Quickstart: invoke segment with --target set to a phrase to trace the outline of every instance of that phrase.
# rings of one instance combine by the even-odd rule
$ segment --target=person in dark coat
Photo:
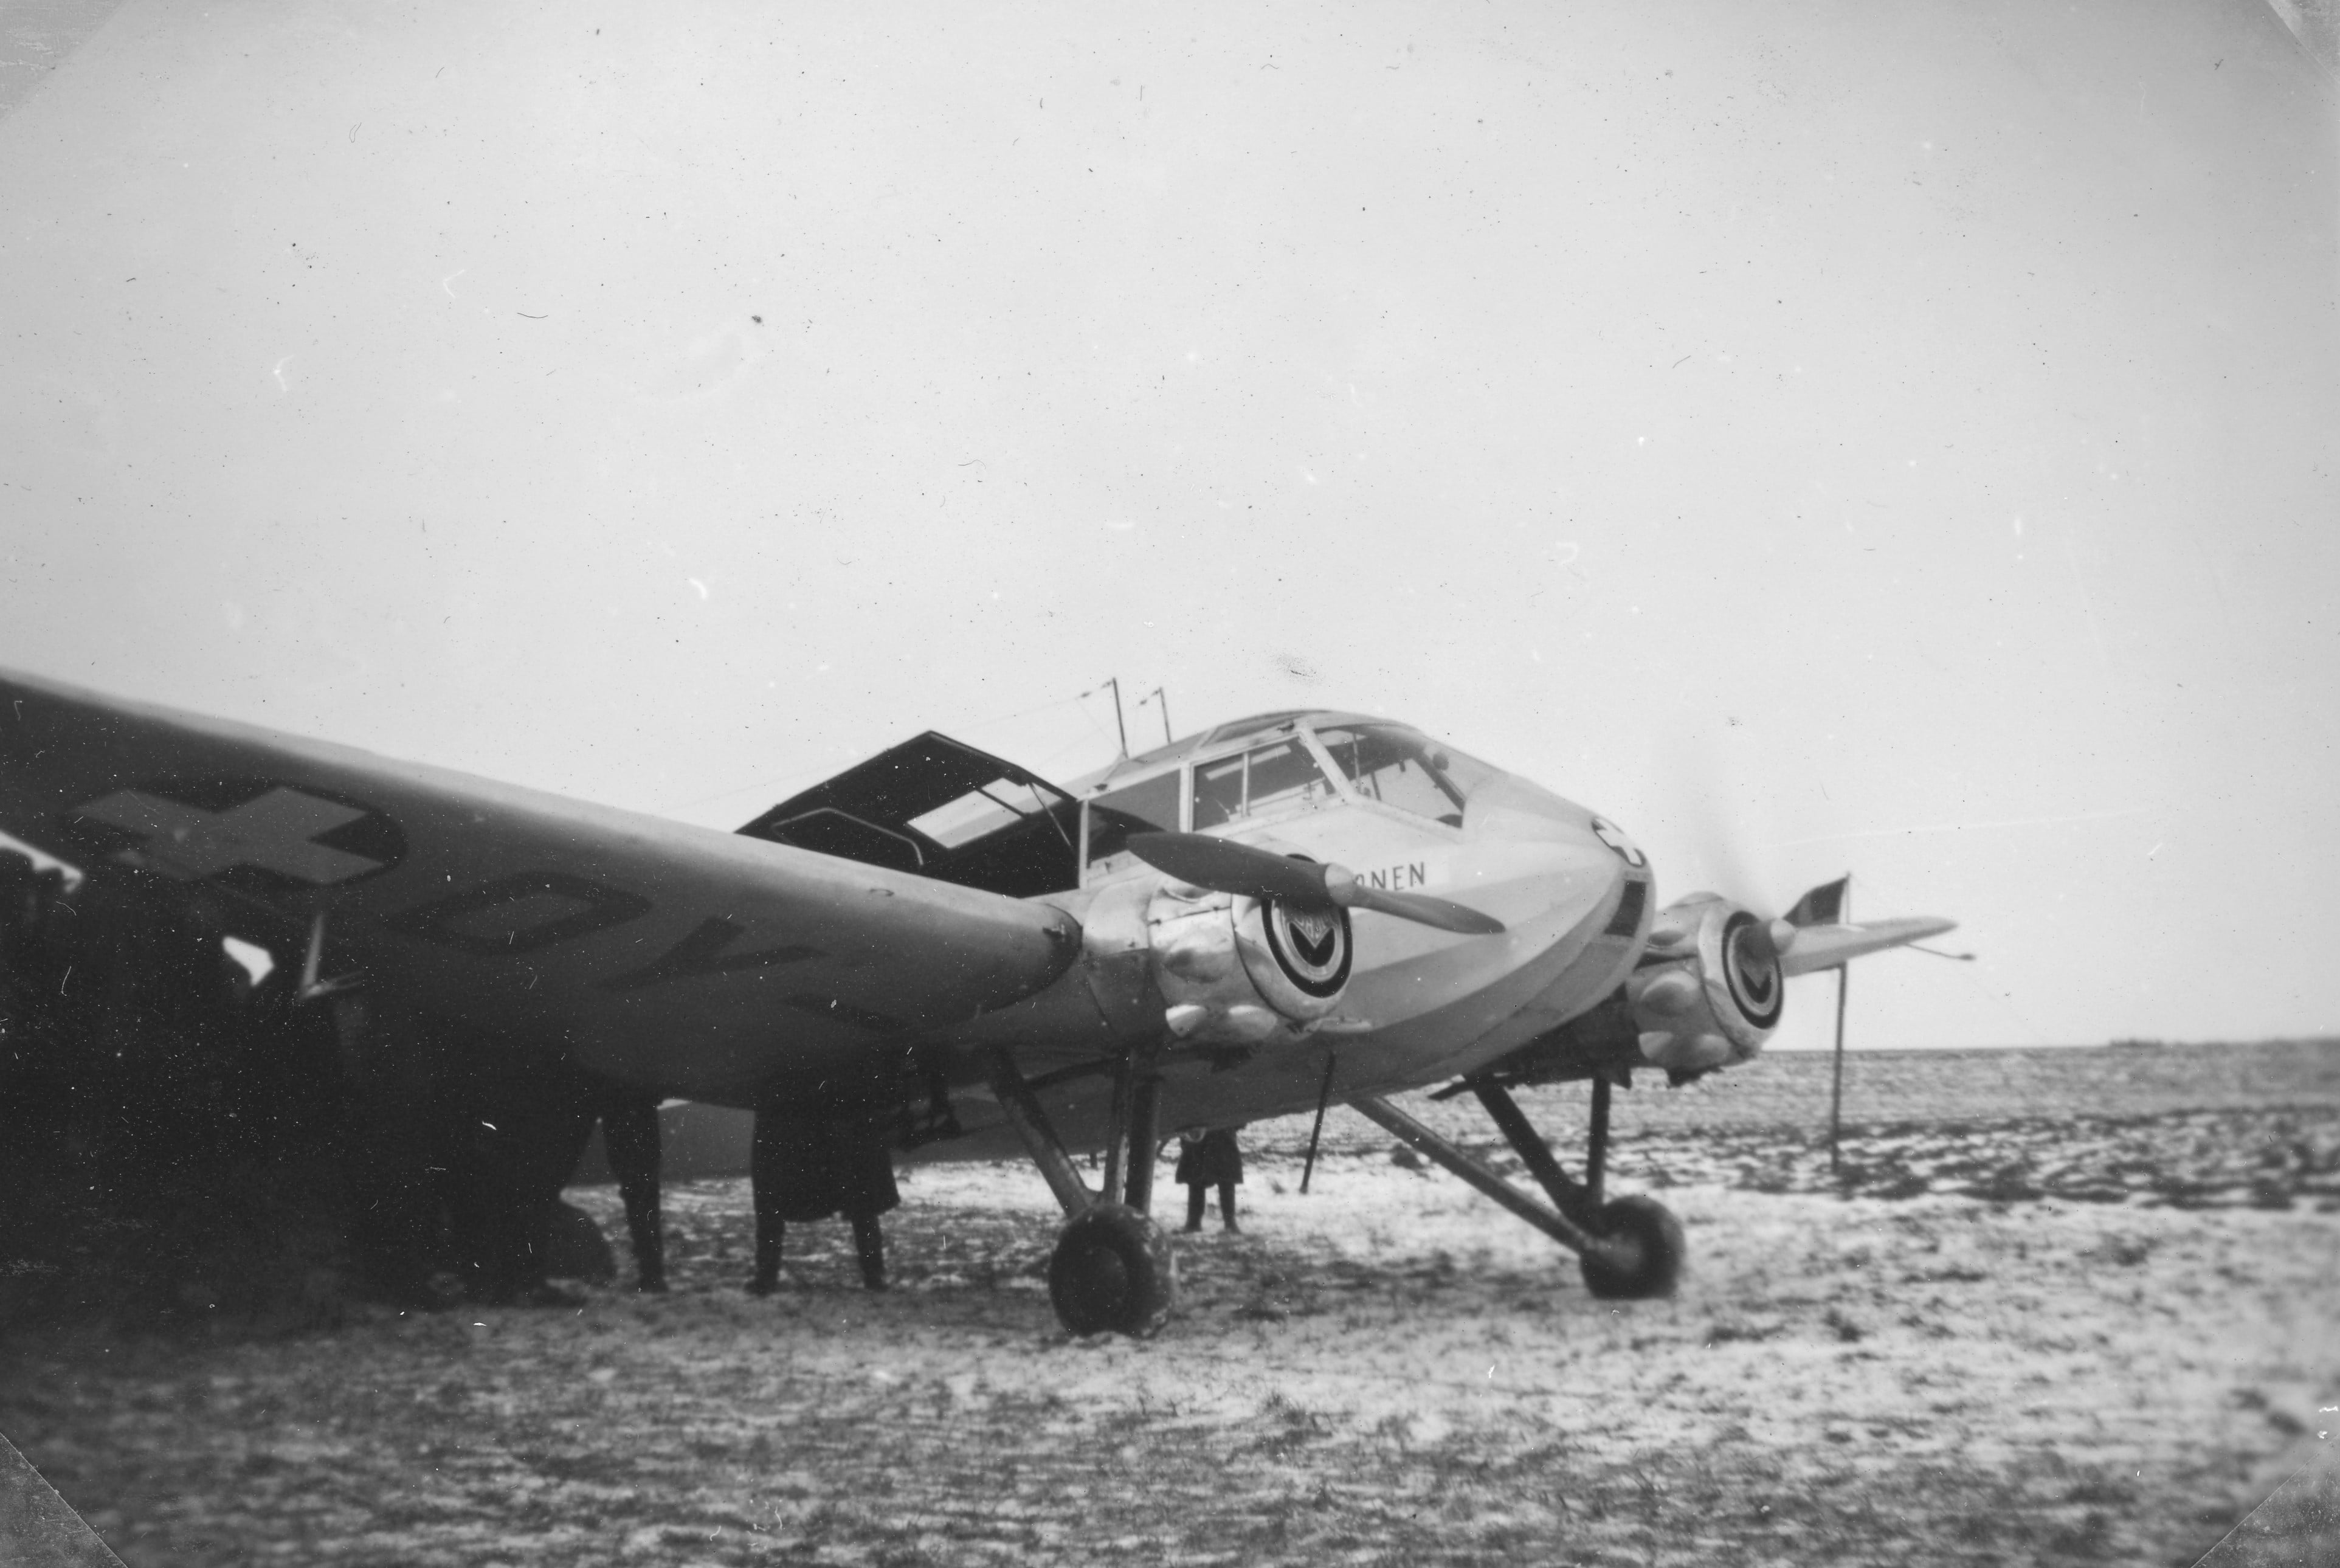
[[[659,1096],[610,1084],[597,1085],[594,1107],[600,1120],[608,1165],[618,1180],[635,1264],[639,1292],[663,1294],[669,1289],[663,1265]]]
[[[864,1285],[874,1291],[886,1287],[881,1215],[900,1203],[890,1156],[876,1120],[849,1109],[771,1103],[758,1107],[751,1155],[751,1180],[756,1224],[756,1267],[748,1289],[762,1295],[777,1290],[786,1224],[825,1219],[842,1213],[852,1225]]]
[[[1175,1178],[1189,1189],[1188,1214],[1185,1230],[1189,1233],[1200,1232],[1209,1187],[1217,1186],[1224,1229],[1230,1233],[1240,1232],[1236,1218],[1234,1187],[1243,1181],[1241,1154],[1234,1129],[1214,1129],[1207,1132],[1182,1132],[1180,1155]]]

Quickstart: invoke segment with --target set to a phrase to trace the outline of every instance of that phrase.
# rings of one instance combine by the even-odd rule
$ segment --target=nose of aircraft
[[[1390,1029],[1433,1017],[1472,1020],[1453,1027],[1477,1043],[1492,1038],[1526,1007],[1576,1010],[1618,979],[1612,972],[1627,956],[1605,949],[1596,974],[1579,962],[1596,933],[1625,912],[1631,839],[1593,814],[1522,781],[1498,779],[1482,786],[1467,802],[1463,838],[1445,883],[1454,898],[1504,922],[1503,934],[1462,938],[1383,920],[1356,927],[1357,965],[1344,1009]],[[1453,1044],[1443,1028],[1412,1044],[1433,1051]],[[1635,908],[1631,917],[1637,930],[1642,916]]]
[[[1546,913],[1568,928],[1605,902],[1622,880],[1647,868],[1647,858],[1615,822],[1513,775],[1490,781],[1471,800],[1467,830],[1491,851],[1512,862]]]

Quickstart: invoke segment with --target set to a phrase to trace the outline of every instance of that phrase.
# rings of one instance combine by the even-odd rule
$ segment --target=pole
[[[1306,1195],[1317,1154],[1322,1129],[1328,1107],[1337,1058],[1335,1053],[1329,1051],[1320,1092],[1320,1097],[1304,1169],[1304,1176],[1300,1189],[1302,1195]]]
[[[1170,744],[1175,739],[1166,709],[1166,694],[1162,687],[1157,686],[1144,700],[1153,700],[1158,704],[1165,729],[1165,745]]]
[[[1113,692],[1115,710],[1117,733],[1119,738],[1121,758],[1126,759],[1130,755],[1122,708],[1122,699],[1117,676],[1109,678],[1108,683]]]
[[[1830,1163],[1832,1180],[1841,1177],[1840,1129],[1849,965],[1840,965],[1838,968],[1839,983],[1837,1003],[1835,1045],[1832,1067],[1832,1088],[1829,1137]],[[1849,879],[1848,876],[1837,918],[1839,922],[1849,923]]]
[[[1841,1177],[1841,1166],[1839,1145],[1843,1077],[1846,1005],[1849,966],[1839,966],[1837,970],[1839,978],[1829,1138],[1831,1177]]]

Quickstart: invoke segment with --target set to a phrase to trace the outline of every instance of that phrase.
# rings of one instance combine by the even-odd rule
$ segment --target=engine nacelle
[[[1674,1073],[1699,1073],[1752,1058],[1779,1023],[1784,1004],[1784,980],[1773,924],[1713,894],[1694,894],[1666,908],[1653,923],[1642,966],[1628,978],[1625,989],[1644,1058]]]
[[[1203,1045],[1247,1046],[1302,1037],[1335,1007],[1349,978],[1353,949],[1347,911],[1334,906],[1299,906],[1202,889],[1171,880],[1155,888],[1144,911],[1152,979],[1164,1003],[1163,1022],[1174,1036]]]

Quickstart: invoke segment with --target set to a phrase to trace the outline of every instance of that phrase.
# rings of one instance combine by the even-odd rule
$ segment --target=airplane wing
[[[808,1074],[848,1070],[896,1037],[962,1020],[1041,990],[1078,956],[1078,927],[1050,906],[750,837],[723,833],[0,671],[0,833],[97,878],[132,868],[220,903],[235,923],[268,925],[281,962],[323,912],[327,972],[361,968],[368,991],[456,1026],[470,1038],[563,1051],[584,1067],[670,1093],[739,1104],[785,1065]]]
[[[1910,917],[1855,924],[1825,923],[1800,927],[1790,947],[1780,956],[1782,972],[1790,977],[1839,967],[1856,958],[1939,935],[1955,928],[1956,921],[1936,917]]]

